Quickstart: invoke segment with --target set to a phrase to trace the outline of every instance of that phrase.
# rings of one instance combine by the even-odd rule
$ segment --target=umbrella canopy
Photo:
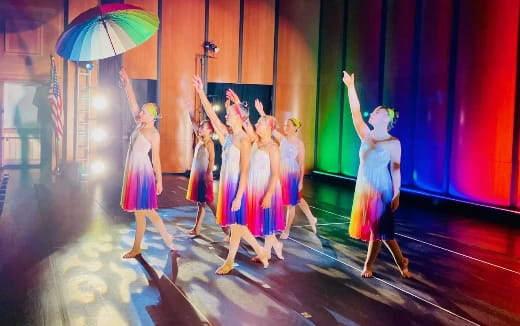
[[[159,20],[157,16],[138,7],[126,4],[105,4],[89,9],[81,14],[73,20],[59,38],[56,45],[56,52],[64,58],[73,61],[88,61],[101,59],[114,56],[125,52],[141,44],[151,37],[158,30]]]

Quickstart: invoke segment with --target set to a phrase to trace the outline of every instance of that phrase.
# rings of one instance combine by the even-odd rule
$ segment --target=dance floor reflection
[[[366,252],[366,244],[347,237],[349,206],[352,201],[352,189],[309,179],[303,193],[319,220],[318,235],[314,235],[299,212],[289,239],[284,241],[284,261],[274,258],[267,270],[251,260],[253,250],[244,245],[240,248],[235,269],[227,277],[213,274],[227,255],[227,242],[208,209],[201,237],[191,237],[185,233],[194,223],[197,207],[184,199],[186,178],[176,176],[165,177],[159,212],[175,239],[176,252],[168,252],[155,229],[149,224],[144,240],[143,253],[136,259],[122,260],[121,255],[131,247],[134,235],[133,215],[120,211],[118,183],[81,183],[59,178],[55,183],[43,182],[37,170],[25,171],[10,171],[3,213],[0,219],[0,271],[3,293],[0,300],[0,312],[6,324],[55,325],[370,325],[413,324],[421,325],[458,324],[512,325],[520,323],[520,308],[516,302],[520,295],[520,229],[494,224],[459,214],[425,209],[404,200],[397,216],[398,241],[411,261],[410,268],[415,277],[407,281],[401,278],[388,252],[383,250],[374,270],[375,278],[366,280],[359,276]]]

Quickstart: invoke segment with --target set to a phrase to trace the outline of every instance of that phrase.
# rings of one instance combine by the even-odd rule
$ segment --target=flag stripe
[[[54,131],[58,138],[61,139],[63,135],[63,110],[60,90],[59,87],[57,71],[54,59],[55,58],[51,57],[51,82],[48,97],[48,101],[51,106],[51,114],[53,123]]]

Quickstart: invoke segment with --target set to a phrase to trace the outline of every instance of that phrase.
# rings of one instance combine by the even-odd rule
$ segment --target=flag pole
[[[55,163],[54,174],[59,175],[60,175],[60,168],[59,163],[60,157],[59,152],[60,150],[59,145],[59,138],[55,131],[54,133],[55,143],[55,149],[54,153],[55,159]]]
[[[53,170],[53,174],[58,175],[60,175],[59,158],[60,160],[59,152],[60,148],[59,147],[59,136],[57,133],[55,128],[53,128],[54,140],[54,151],[53,155],[54,155],[55,164]],[[50,53],[51,67],[51,80],[52,78],[52,68],[55,64],[54,56]],[[52,84],[52,79],[51,81],[51,86]]]

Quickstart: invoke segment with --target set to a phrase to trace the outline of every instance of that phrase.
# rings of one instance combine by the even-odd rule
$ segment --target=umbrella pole
[[[109,33],[107,28],[105,20],[103,16],[101,16],[101,20],[104,28],[106,32],[109,39],[111,45],[114,52],[114,55],[117,55],[115,48],[112,41]]]

